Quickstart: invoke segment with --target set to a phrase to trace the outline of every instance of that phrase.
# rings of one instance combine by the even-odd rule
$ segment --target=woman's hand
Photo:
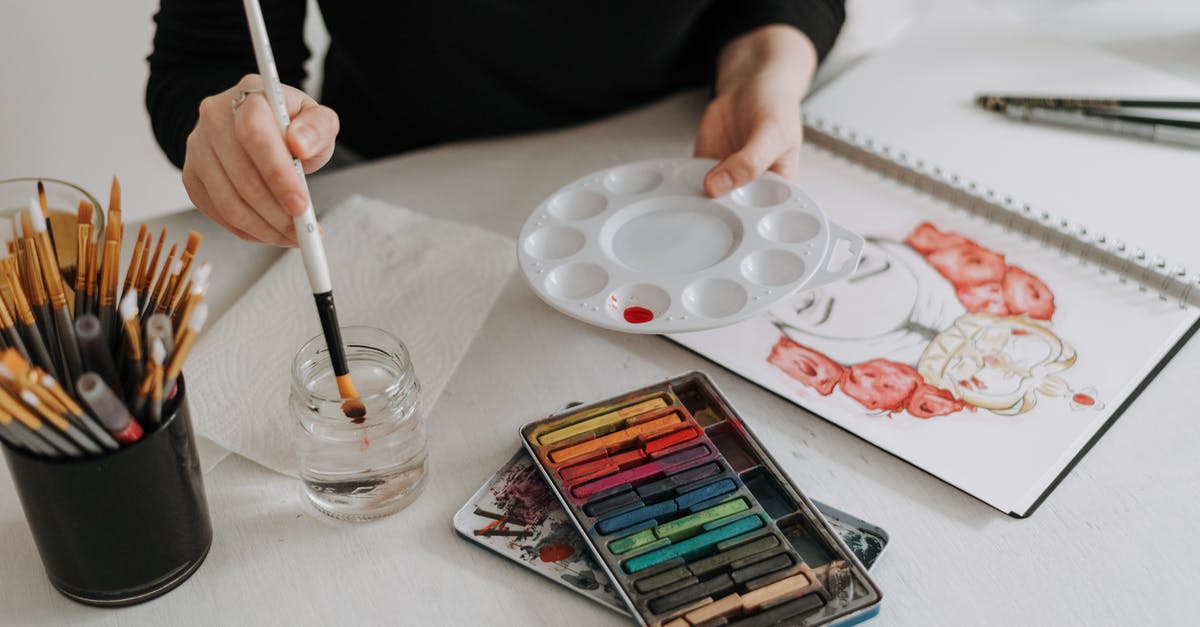
[[[700,123],[694,151],[694,156],[721,160],[705,177],[705,191],[712,197],[721,196],[755,179],[768,169],[793,180],[797,177],[803,125],[800,118],[799,105],[808,88],[817,65],[817,52],[808,37],[792,26],[770,24],[743,35],[727,44],[719,54],[715,96],[706,109]]]
[[[235,108],[234,101],[244,90],[261,90],[262,82],[258,75],[247,75],[235,86],[200,102],[198,122],[188,138],[182,179],[194,205],[216,222],[244,240],[286,246],[298,245],[292,219],[305,211],[309,202],[306,188],[293,166],[293,156],[300,158],[306,173],[319,169],[330,159],[339,127],[337,114],[297,89],[283,86],[291,121],[285,141],[264,93],[249,93]]]

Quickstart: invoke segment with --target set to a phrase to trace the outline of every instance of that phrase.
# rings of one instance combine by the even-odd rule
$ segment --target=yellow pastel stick
[[[560,442],[587,432],[608,427],[617,422],[654,410],[666,407],[666,402],[660,397],[652,399],[599,415],[538,436],[538,442],[542,445],[549,445]]]

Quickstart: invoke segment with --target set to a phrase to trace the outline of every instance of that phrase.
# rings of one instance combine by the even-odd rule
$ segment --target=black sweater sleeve
[[[715,0],[707,17],[712,48],[717,53],[731,40],[758,27],[774,24],[790,24],[806,34],[815,46],[819,60],[824,58],[832,47],[845,19],[844,0]]]
[[[152,53],[148,58],[150,73],[146,91],[146,105],[156,139],[172,163],[182,168],[186,149],[186,138],[196,124],[199,104],[204,98],[232,87],[246,74],[258,72],[242,3],[237,0],[161,0],[159,12],[155,16],[156,27]],[[303,65],[309,54],[303,40],[306,0],[262,0],[263,11],[280,77],[284,84],[299,87],[305,78]]]

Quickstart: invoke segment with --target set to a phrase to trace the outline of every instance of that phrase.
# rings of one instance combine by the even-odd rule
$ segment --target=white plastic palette
[[[667,159],[632,163],[596,172],[570,183],[541,203],[523,226],[518,247],[519,261],[527,280],[541,298],[561,312],[597,326],[634,333],[669,333],[702,330],[731,324],[754,315],[802,288],[816,287],[851,275],[863,248],[863,238],[827,220],[821,209],[795,185],[771,172],[721,198],[709,199],[703,192],[703,178],[716,161],[696,159]]]

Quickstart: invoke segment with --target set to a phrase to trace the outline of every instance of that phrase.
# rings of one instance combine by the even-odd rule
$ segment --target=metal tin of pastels
[[[641,625],[679,627],[726,620],[731,625],[801,624],[806,625],[849,625],[877,614],[882,595],[866,569],[816,507],[796,487],[706,376],[695,372],[590,405],[573,408],[524,425],[520,431],[523,444],[606,574],[618,587],[615,591]]]
[[[720,198],[708,198],[703,191],[704,174],[717,162],[703,159],[664,159],[631,163],[592,173],[567,185],[542,202],[529,217],[520,234],[518,255],[523,274],[540,298],[563,313],[597,326],[633,333],[667,333],[693,331],[729,325],[752,316],[801,289],[810,289],[850,276],[863,250],[863,238],[828,220],[820,207],[797,186],[772,172]]]

